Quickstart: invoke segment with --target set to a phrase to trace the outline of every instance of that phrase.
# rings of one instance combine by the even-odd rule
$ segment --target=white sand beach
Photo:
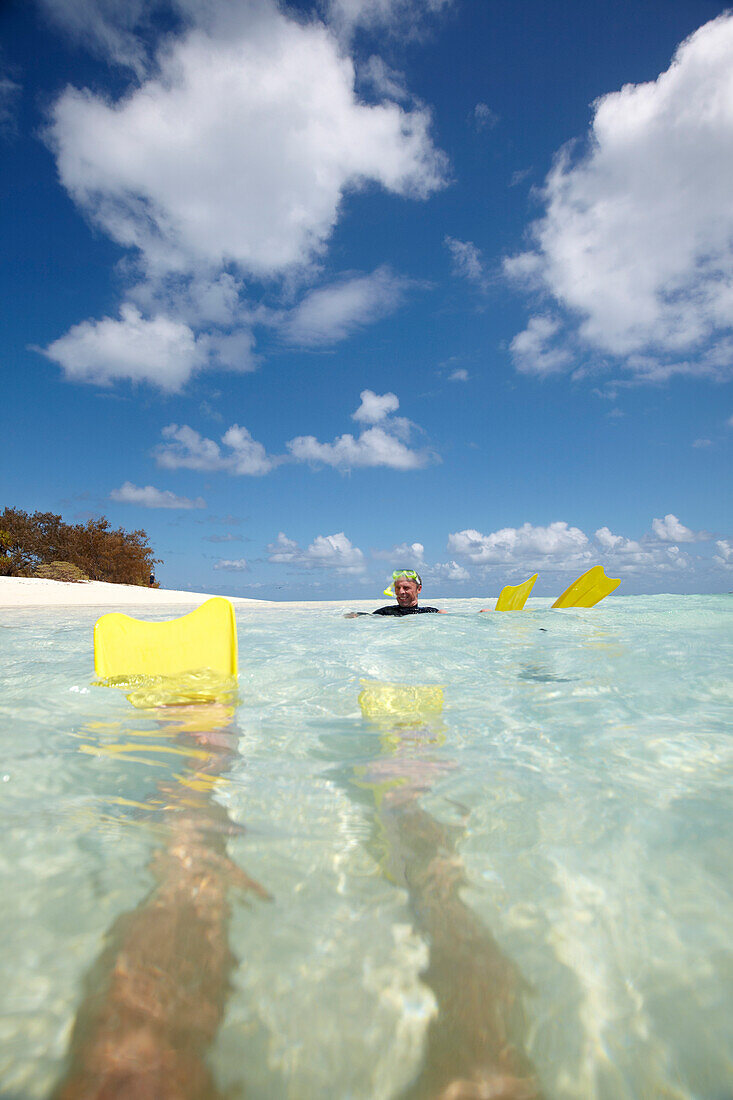
[[[168,606],[197,606],[206,599],[210,598],[210,594],[92,581],[82,582],[69,582],[32,578],[0,577],[0,608],[22,607],[95,607],[115,609],[124,607],[153,608]],[[277,605],[267,601],[236,597],[228,597],[234,604],[259,605],[265,607]]]
[[[153,610],[168,606],[173,608],[196,607],[214,595],[223,595],[237,607],[247,607],[256,610],[310,609],[336,607],[371,610],[379,603],[380,597],[364,600],[272,601],[233,596],[223,593],[216,594],[178,590],[156,589],[146,587],[94,581],[82,582],[66,582],[35,578],[0,577],[0,609],[18,608],[93,607],[110,610],[129,608]]]

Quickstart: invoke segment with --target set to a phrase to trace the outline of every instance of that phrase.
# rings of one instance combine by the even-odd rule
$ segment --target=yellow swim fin
[[[523,609],[526,602],[537,579],[538,574],[536,573],[522,583],[515,586],[508,585],[503,588],[497,600],[495,611],[513,611]]]
[[[237,677],[237,640],[234,608],[228,600],[214,596],[195,610],[179,618],[161,622],[142,621],[120,613],[105,614],[96,622],[94,630],[95,672],[102,678],[139,675],[146,676],[177,676],[183,673],[205,669],[226,677]]]
[[[553,604],[552,608],[592,607],[616,589],[620,583],[620,579],[613,579],[606,576],[602,566],[594,566],[575,580],[557,599]]]

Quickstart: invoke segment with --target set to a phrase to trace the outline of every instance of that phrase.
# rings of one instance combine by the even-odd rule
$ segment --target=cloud
[[[399,400],[395,394],[391,392],[379,395],[368,389],[364,389],[360,394],[361,404],[352,415],[352,419],[362,422],[373,424],[382,421],[390,414],[399,408]]]
[[[315,568],[331,569],[340,574],[361,574],[365,569],[364,556],[361,550],[353,545],[343,532],[325,536],[319,534],[306,550],[302,550],[296,542],[280,532],[276,541],[268,546],[269,561],[273,563],[298,565],[308,569]]]
[[[453,274],[466,279],[482,289],[486,289],[487,284],[480,252],[472,242],[464,242],[450,236],[446,236],[443,240],[451,255]]]
[[[425,571],[426,576],[433,580],[442,580],[462,582],[470,580],[471,576],[468,570],[452,559],[451,561],[444,563],[437,563]]]
[[[528,522],[517,528],[505,528],[486,535],[472,528],[450,534],[447,548],[458,556],[480,565],[491,565],[538,562],[570,567],[587,561],[590,557],[588,537],[578,528],[569,526],[565,521],[556,521],[545,527],[535,527]]]
[[[358,74],[361,83],[369,85],[379,97],[388,98],[400,101],[408,101],[412,98],[406,87],[404,74],[397,71],[388,66],[381,57],[372,54],[364,64],[359,67]]]
[[[605,526],[595,531],[595,537],[600,546],[607,551],[613,551],[617,553],[635,553],[641,550],[641,544],[624,536],[613,534],[607,526]]]
[[[147,55],[143,40],[135,33],[156,5],[149,0],[125,0],[124,4],[111,0],[40,0],[40,6],[53,24],[91,52],[140,74],[144,71]]]
[[[382,466],[398,470],[418,469],[440,458],[428,449],[412,449],[408,443],[415,427],[408,419],[391,415],[400,405],[395,394],[379,395],[367,389],[361,392],[361,404],[353,415],[355,419],[371,424],[356,437],[350,434],[339,436],[331,443],[321,443],[313,436],[299,436],[286,443],[287,455],[269,455],[263,445],[253,438],[249,430],[234,423],[221,437],[220,443],[204,436],[188,425],[171,424],[162,429],[163,442],[154,447],[153,454],[159,467],[173,470],[184,468],[205,472],[223,471],[233,475],[262,476],[286,462],[303,462],[345,469]]]
[[[406,568],[418,567],[424,563],[424,545],[418,542],[410,544],[404,542],[395,545],[389,550],[382,550],[372,551],[372,557],[378,560],[386,560],[404,564]]]
[[[232,560],[228,559],[221,559],[214,564],[213,568],[216,570],[220,570],[234,572],[242,572],[247,571],[249,567],[245,558]]]
[[[475,105],[473,112],[473,121],[477,130],[492,129],[496,127],[499,121],[499,115],[494,111],[485,103],[480,102]]]
[[[571,145],[560,152],[543,188],[544,215],[531,226],[534,249],[504,261],[507,273],[527,289],[554,302],[554,311],[537,314],[511,347],[519,369],[544,374],[584,363],[620,365],[636,380],[662,381],[677,373],[723,379],[731,376],[731,319],[733,315],[733,191],[728,184],[733,172],[733,15],[726,13],[706,24],[680,45],[668,70],[652,82],[626,86],[597,100],[587,146],[580,154]]]
[[[135,78],[117,98],[70,86],[52,104],[45,136],[56,157],[59,180],[86,217],[129,253],[124,267],[131,280],[118,318],[82,321],[44,351],[63,366],[69,379],[100,384],[120,379],[142,380],[176,392],[201,368],[248,370],[255,368],[253,325],[280,325],[286,341],[312,347],[332,343],[398,307],[410,283],[385,267],[311,291],[287,314],[246,300],[254,281],[284,279],[289,293],[313,280],[341,213],[344,195],[375,185],[397,196],[424,199],[447,183],[447,158],[432,144],[430,110],[398,90],[398,76],[376,57],[367,67],[380,101],[368,104],[356,94],[354,62],[333,28],[317,18],[299,19],[274,0],[235,4],[216,0],[131,1],[121,5],[111,0],[42,0],[47,16],[94,52],[134,72]],[[417,13],[421,4],[376,2],[347,5],[342,14],[352,22]],[[156,39],[154,11],[164,11],[172,30]],[[142,356],[126,354],[130,336],[141,345]],[[442,7],[436,0],[425,0],[424,9]]]
[[[539,315],[531,318],[526,329],[513,338],[510,347],[517,370],[523,373],[533,373],[543,375],[564,371],[572,362],[572,354],[562,342],[556,342],[553,346],[552,341],[559,335],[561,326],[557,320],[547,315]]]
[[[361,403],[352,418],[372,425],[356,437],[349,433],[339,436],[331,443],[321,443],[312,435],[296,437],[285,444],[294,460],[346,469],[361,467],[386,467],[401,471],[418,469],[440,459],[427,449],[415,450],[408,445],[414,426],[408,419],[389,415],[399,407],[399,401],[393,393],[378,395],[369,389],[361,392]]]
[[[0,55],[0,135],[10,136],[15,134],[17,126],[17,109],[21,91],[21,86],[6,73],[2,71],[5,67],[1,53]]]
[[[533,169],[530,167],[527,168],[515,170],[510,177],[509,186],[511,187],[515,187],[524,182],[532,173]]]
[[[245,288],[244,281],[228,272],[219,273],[190,271],[182,273],[175,273],[141,280],[128,289],[128,299],[133,302],[145,313],[165,312],[178,319],[184,319],[194,327],[217,326],[221,328],[242,327],[258,319],[258,312],[246,306],[242,299]]]
[[[733,542],[724,539],[722,540],[717,540],[715,544],[718,552],[713,559],[717,564],[722,566],[727,569],[733,569]]]
[[[167,469],[185,468],[201,471],[225,471],[233,475],[261,476],[270,472],[278,463],[278,459],[267,455],[264,445],[253,439],[248,429],[233,424],[221,438],[225,451],[214,441],[205,437],[187,425],[170,424],[161,431],[166,442],[158,445],[153,452],[158,465]]]
[[[357,467],[377,467],[382,466],[397,470],[419,469],[428,464],[432,457],[425,451],[414,451],[383,428],[374,426],[362,432],[358,439],[348,433],[338,437],[331,443],[321,443],[313,436],[297,437],[286,444],[294,460],[349,469]]]
[[[169,490],[160,490],[152,486],[138,487],[127,480],[119,489],[115,489],[110,492],[110,499],[119,503],[127,503],[149,508],[175,509],[184,510],[206,508],[206,503],[200,496],[192,500],[186,497],[179,497]]]
[[[687,542],[702,541],[711,537],[704,531],[696,533],[681,523],[677,517],[671,513],[666,515],[661,519],[655,517],[652,521],[652,529],[659,540],[665,542]]]
[[[179,391],[192,373],[206,364],[206,354],[189,325],[160,315],[146,321],[133,305],[123,305],[119,320],[105,318],[99,321],[85,321],[75,325],[63,336],[41,351],[45,356],[61,365],[69,379],[107,385],[121,378],[136,382],[148,381],[169,392]]]
[[[231,533],[226,533],[228,534],[204,536],[204,541],[208,541],[212,543],[219,544],[237,541],[243,541],[242,536]]]
[[[326,26],[316,20],[298,21],[281,12],[272,0],[249,4],[199,6],[195,24],[176,38],[165,39],[146,78],[114,102],[86,90],[67,88],[52,106],[47,138],[56,155],[60,180],[79,207],[117,243],[140,252],[146,270],[158,273],[224,269],[230,264],[259,278],[277,275],[318,257],[334,229],[344,192],[373,182],[396,194],[423,198],[444,184],[445,164],[429,137],[430,115],[424,107],[406,111],[392,101],[368,106],[354,95],[354,67]]]
[[[607,525],[596,530],[593,543],[580,528],[569,526],[565,521],[556,521],[544,527],[525,524],[518,528],[505,528],[487,535],[472,528],[450,534],[447,547],[459,558],[481,567],[487,573],[500,566],[530,572],[543,569],[558,571],[584,571],[600,561],[610,576],[659,572],[674,573],[691,569],[695,562],[677,546],[654,540],[650,535],[638,540],[614,533]],[[462,579],[444,570],[438,575],[450,579]]]
[[[323,5],[330,20],[342,36],[348,38],[359,28],[371,31],[386,29],[395,33],[418,33],[425,16],[439,13],[451,4],[454,0],[324,0]]]
[[[712,446],[712,440],[705,438],[698,438],[692,443],[692,447],[696,449],[704,449]]]
[[[282,333],[289,343],[308,346],[318,346],[342,340],[352,332],[390,313],[398,308],[411,281],[395,274],[384,265],[370,275],[347,277],[334,284],[316,289],[307,294],[282,325]]]
[[[596,541],[604,553],[603,565],[612,573],[639,573],[645,571],[666,572],[687,569],[691,566],[691,559],[676,546],[660,545],[650,541],[648,536],[639,541],[612,533],[608,527],[604,526],[595,532]]]
[[[469,376],[468,371],[464,368],[457,368],[448,377],[448,381],[457,382],[464,382],[469,380]]]

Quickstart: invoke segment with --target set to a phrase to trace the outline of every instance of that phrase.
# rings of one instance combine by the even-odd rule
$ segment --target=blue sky
[[[726,591],[733,587],[733,514],[730,485],[733,397],[733,19],[718,3],[653,0],[599,5],[477,0],[334,0],[286,5],[267,0],[42,0],[3,5],[0,98],[3,152],[3,501],[23,509],[60,512],[69,521],[103,513],[116,525],[148,531],[164,586],[273,598],[379,597],[393,566],[418,566],[426,596],[489,596],[539,570],[536,594],[555,594],[592,563],[623,579],[620,593]]]

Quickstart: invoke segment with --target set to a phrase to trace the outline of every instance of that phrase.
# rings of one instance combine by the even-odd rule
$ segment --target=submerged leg
[[[379,818],[389,843],[391,869],[408,891],[415,926],[429,944],[429,964],[422,978],[435,994],[438,1010],[427,1031],[423,1069],[400,1100],[535,1100],[541,1095],[532,1067],[522,1048],[524,1025],[520,995],[522,979],[474,912],[460,899],[460,887],[466,882],[462,863],[454,848],[459,829],[442,824],[420,808],[416,797],[412,797],[403,789],[385,797]]]
[[[157,884],[145,900],[133,911],[120,917],[108,932],[106,948],[87,977],[84,997],[73,1028],[68,1071],[54,1094],[54,1100],[217,1100],[219,1094],[204,1059],[222,1019],[229,990],[229,976],[237,961],[228,946],[229,889],[235,886],[267,899],[267,892],[226,857],[226,835],[232,828],[225,811],[204,792],[168,785],[162,788],[168,802],[168,842],[155,853],[150,866]],[[226,753],[219,753],[219,768],[214,760],[211,770],[220,770]],[[201,745],[200,730],[194,741]]]
[[[404,1095],[404,1100],[528,1100],[540,1096],[530,1064],[519,1043],[523,1025],[519,995],[522,980],[478,918],[462,900],[458,891],[465,880],[462,863],[455,853],[452,830],[442,825],[413,802],[397,807],[393,822],[402,868],[417,929],[426,937],[430,948],[429,964],[422,978],[435,994],[438,1012],[428,1029],[424,1064],[418,1078]]]

